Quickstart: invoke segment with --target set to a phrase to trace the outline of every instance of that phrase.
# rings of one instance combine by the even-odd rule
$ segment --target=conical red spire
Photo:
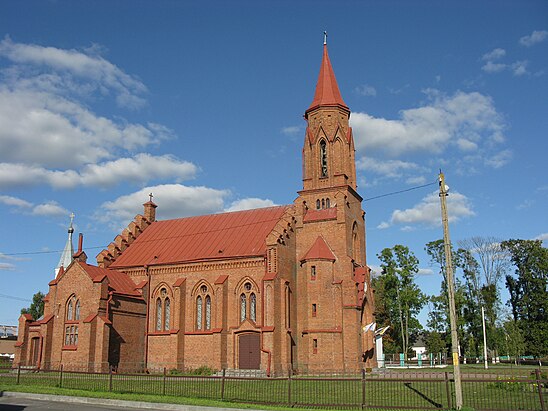
[[[347,110],[349,110],[343,100],[339,90],[335,75],[328,56],[327,46],[324,42],[323,51],[323,56],[320,71],[313,101],[305,113],[306,117],[310,111],[321,106],[341,106]]]

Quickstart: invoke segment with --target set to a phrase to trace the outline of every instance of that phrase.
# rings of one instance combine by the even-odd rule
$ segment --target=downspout
[[[150,278],[149,267],[146,263],[144,266],[145,272],[147,279],[147,289],[146,312],[146,325],[145,329],[144,352],[144,368],[146,372],[148,365],[148,347],[149,325],[149,316],[150,290]]]
[[[109,297],[107,300],[106,307],[106,319],[110,321],[109,314],[109,307],[113,297],[113,291],[109,291],[108,293]]]
[[[40,333],[39,340],[39,350],[38,361],[36,365],[36,367],[39,371],[41,367],[42,354],[43,342],[43,338],[42,333]]]
[[[271,365],[271,351],[265,348],[264,346],[263,337],[264,332],[263,334],[262,328],[264,327],[265,307],[265,300],[266,298],[265,291],[264,278],[261,282],[262,291],[261,306],[261,351],[267,353],[268,357],[267,364],[267,368],[266,373],[268,377],[270,377]]]

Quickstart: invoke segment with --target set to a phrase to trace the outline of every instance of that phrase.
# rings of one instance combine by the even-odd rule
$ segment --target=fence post
[[[109,365],[109,392],[112,392],[113,384],[113,377],[112,366]]]
[[[452,407],[452,398],[450,384],[449,373],[447,372],[445,372],[445,381],[447,398],[448,404],[448,408],[451,409]]]
[[[20,378],[21,364],[18,364],[17,375],[16,382],[17,386],[20,382]]]
[[[164,367],[163,370],[163,382],[162,395],[164,395],[165,397],[166,391],[166,367]]]
[[[60,365],[59,383],[59,388],[62,388],[63,376],[63,364]]]
[[[221,401],[224,401],[225,386],[225,382],[226,370],[227,369],[223,368],[222,371],[221,389]]]
[[[366,372],[365,374],[365,369],[362,369],[362,379],[361,383],[362,395],[361,408],[364,409],[366,405],[366,382],[365,378]]]
[[[288,370],[288,406],[291,407],[292,403],[292,394],[291,390],[292,370],[291,365]]]
[[[540,369],[536,369],[535,371],[536,377],[536,381],[538,389],[539,396],[541,408],[542,411],[546,411],[545,403],[544,402],[541,377]]]

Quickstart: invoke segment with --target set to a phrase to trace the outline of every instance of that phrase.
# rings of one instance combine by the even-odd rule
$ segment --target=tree
[[[510,296],[510,303],[514,320],[521,331],[525,342],[525,352],[537,356],[548,355],[548,249],[543,247],[540,240],[511,240],[501,242],[501,247],[510,253],[512,263],[516,266],[515,277],[506,275],[506,283]]]
[[[406,246],[397,245],[392,248],[385,248],[378,256],[381,262],[382,274],[376,279],[383,291],[381,305],[386,317],[387,324],[392,326],[391,335],[401,348],[406,357],[410,348],[410,342],[413,335],[422,328],[416,317],[425,302],[425,297],[414,282],[416,276],[418,272],[418,260]]]
[[[39,291],[33,295],[32,303],[29,308],[25,308],[21,309],[21,314],[30,314],[34,320],[38,320],[39,318],[43,316],[44,310],[44,301],[45,295]]]

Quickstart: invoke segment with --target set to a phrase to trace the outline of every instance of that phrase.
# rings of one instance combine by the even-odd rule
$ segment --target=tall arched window
[[[255,291],[254,291],[256,287],[249,281],[246,281],[241,288],[240,301],[240,322],[250,319],[251,321],[256,322],[257,316],[257,301]]]
[[[170,293],[166,287],[161,287],[159,291],[156,292],[157,297],[156,302],[155,331],[170,331],[170,308],[171,301],[169,297]]]
[[[321,177],[324,178],[328,176],[328,165],[327,150],[327,146],[325,140],[321,140],[320,143],[320,157]]]
[[[202,285],[198,291],[198,295],[196,298],[196,329],[201,331],[202,330],[210,330],[212,325],[212,302],[208,287],[206,285]]]
[[[64,327],[65,331],[64,336],[64,346],[76,347],[78,343],[78,331],[80,315],[80,303],[76,296],[72,295],[68,300],[66,306],[65,324]]]

